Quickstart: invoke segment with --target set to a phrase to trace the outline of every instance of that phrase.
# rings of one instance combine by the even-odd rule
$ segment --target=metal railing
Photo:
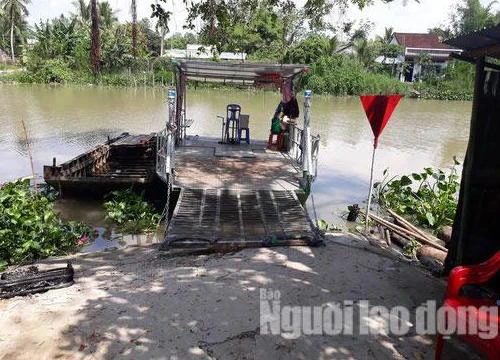
[[[156,138],[157,142],[156,149],[156,173],[163,181],[168,182],[167,178],[168,174],[167,169],[167,132],[166,128],[156,133]]]
[[[300,168],[303,164],[303,151],[304,147],[303,130],[296,125],[290,124],[289,127],[288,154]],[[320,137],[319,135],[313,136],[312,134],[311,139],[312,149],[311,147],[312,159],[313,177],[316,178],[317,174],[317,168],[319,151]]]

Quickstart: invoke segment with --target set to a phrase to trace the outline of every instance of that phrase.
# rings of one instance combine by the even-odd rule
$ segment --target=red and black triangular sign
[[[376,148],[378,144],[378,139],[389,120],[393,112],[402,98],[402,95],[369,95],[367,96],[360,96],[361,101],[375,138],[374,145]]]

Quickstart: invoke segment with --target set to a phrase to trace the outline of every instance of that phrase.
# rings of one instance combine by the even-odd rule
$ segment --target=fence
[[[303,140],[303,130],[296,125],[290,124],[289,127],[288,152],[289,156],[295,161],[297,165],[301,167],[303,164],[303,151],[304,147]],[[312,159],[313,177],[316,178],[317,174],[318,155],[319,153],[320,135],[311,136],[311,147]]]

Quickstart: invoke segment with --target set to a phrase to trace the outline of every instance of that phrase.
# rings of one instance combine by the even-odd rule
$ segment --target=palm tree
[[[169,31],[169,24],[171,13],[170,11],[166,11],[162,16],[160,16],[156,25],[156,29],[160,36],[160,56],[163,56],[164,52],[164,47],[165,37],[166,35]]]
[[[98,4],[99,6],[99,12],[101,23],[104,28],[111,28],[111,27],[118,19],[116,15],[116,13],[112,8],[108,1],[103,1]]]
[[[329,38],[328,45],[328,53],[325,55],[329,56],[337,52],[339,45],[339,41],[337,36],[332,36],[334,37]]]
[[[91,0],[91,19],[92,23],[91,32],[91,55],[92,69],[95,76],[100,72],[100,39],[99,20],[97,0]]]
[[[132,47],[133,57],[136,58],[137,56],[137,11],[136,0],[132,0],[131,4],[132,22]]]
[[[358,39],[354,44],[354,48],[356,52],[356,54],[359,60],[366,66],[368,66],[373,60],[374,56],[370,43],[367,39]]]
[[[391,27],[387,28],[385,28],[384,33],[385,34],[381,37],[382,36],[377,36],[377,41],[378,41],[384,44],[389,44],[392,40],[394,36],[394,29]]]
[[[90,3],[84,0],[76,0],[72,2],[74,3],[73,4],[76,9],[76,14],[72,14],[78,18],[81,24],[88,24],[90,21],[91,16],[91,12]]]
[[[12,61],[15,62],[15,30],[19,33],[21,32],[21,28],[24,23],[24,17],[28,15],[27,5],[32,1],[30,0],[0,0],[0,7],[7,18],[10,26],[10,34],[11,56]]]

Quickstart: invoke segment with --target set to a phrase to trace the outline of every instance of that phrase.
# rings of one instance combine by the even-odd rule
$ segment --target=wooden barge
[[[161,185],[161,181],[157,178],[155,170],[156,152],[156,134],[142,135],[132,135],[124,133],[119,136],[108,141],[60,165],[56,165],[55,157],[51,166],[44,166],[44,178],[46,182],[58,190],[63,196],[94,195],[102,195],[117,189],[132,188],[139,191],[144,190],[148,191]]]

